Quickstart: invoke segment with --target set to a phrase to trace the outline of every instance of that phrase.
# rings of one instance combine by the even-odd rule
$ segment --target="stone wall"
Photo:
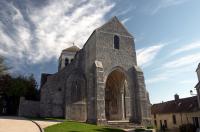
[[[25,100],[24,96],[23,98],[22,96],[20,99],[19,109],[18,116],[29,117],[39,117],[40,109],[40,102],[38,101]]]

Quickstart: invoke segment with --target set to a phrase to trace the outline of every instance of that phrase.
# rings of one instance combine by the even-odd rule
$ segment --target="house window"
[[[167,120],[164,120],[164,127],[167,128]]]
[[[158,121],[154,120],[154,123],[157,128],[157,122]]]
[[[118,36],[116,34],[114,37],[114,47],[115,49],[119,49],[119,42],[120,40]]]
[[[172,116],[173,122],[173,124],[176,124],[176,116],[174,115]]]
[[[198,128],[199,128],[199,122],[198,117],[192,117],[193,120],[193,124]]]
[[[67,58],[65,58],[65,65],[66,67],[69,63],[69,59]]]
[[[160,128],[162,128],[162,120],[160,120]]]
[[[156,119],[156,114],[154,114],[154,119]]]

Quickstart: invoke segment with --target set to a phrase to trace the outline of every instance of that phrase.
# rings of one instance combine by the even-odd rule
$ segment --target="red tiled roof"
[[[192,96],[194,97],[191,97],[180,99],[169,101],[157,104],[153,104],[151,108],[151,113],[153,114],[157,114],[172,113],[189,112],[193,112],[198,110],[198,107],[197,96]]]

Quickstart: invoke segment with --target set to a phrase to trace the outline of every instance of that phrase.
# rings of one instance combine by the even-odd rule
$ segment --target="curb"
[[[39,127],[40,132],[44,132],[44,129],[36,122],[32,120],[29,121],[32,121],[36,126],[37,124],[38,129]]]

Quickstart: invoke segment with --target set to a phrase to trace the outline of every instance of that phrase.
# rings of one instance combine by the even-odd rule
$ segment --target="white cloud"
[[[111,13],[111,16],[123,16],[128,14],[126,13],[130,13],[132,10],[136,9],[136,6],[131,6],[133,5],[130,6],[125,9],[120,9],[118,8]]]
[[[181,68],[185,66],[194,65],[198,63],[199,61],[200,63],[200,53],[196,53],[194,54],[186,55],[186,56],[173,60],[168,62],[163,65],[163,68]]]
[[[168,76],[161,74],[159,75],[157,75],[151,78],[146,80],[145,82],[148,84],[152,84],[155,83],[169,79],[168,78]]]
[[[81,48],[95,28],[96,28],[105,22],[105,15],[116,5],[113,3],[111,3],[105,0],[99,0],[95,1],[91,0],[87,1],[86,0],[82,1],[76,0],[72,1],[60,0],[61,1],[54,0],[50,0],[43,5],[44,6],[38,7],[32,6],[31,2],[27,2],[26,10],[21,10],[16,6],[12,3],[8,2],[3,2],[5,9],[0,9],[1,13],[0,26],[0,55],[3,55],[11,59],[12,65],[22,64],[25,62],[31,64],[35,64],[51,60],[53,58],[57,58],[62,50],[72,45],[71,42],[73,42]],[[30,19],[27,22],[27,16]],[[25,16],[26,12],[29,15]],[[5,31],[5,28],[10,30]]]
[[[122,24],[124,24],[130,20],[132,18],[128,17],[130,18],[126,18],[122,20]]]
[[[183,80],[178,83],[185,84],[195,84],[196,82],[196,80]]]
[[[181,52],[190,51],[191,50],[200,48],[200,41],[196,41],[185,45],[171,53],[171,55],[175,55],[181,53]]]
[[[160,44],[158,45],[151,46],[149,47],[140,49],[136,51],[137,55],[137,57],[138,65],[143,66],[144,66],[151,63],[151,61],[155,58],[158,53],[162,48],[164,45],[165,44]]]
[[[173,6],[179,5],[184,3],[190,0],[160,0],[158,5],[153,9],[151,13],[152,15],[155,14],[160,10],[164,8],[167,8]]]

